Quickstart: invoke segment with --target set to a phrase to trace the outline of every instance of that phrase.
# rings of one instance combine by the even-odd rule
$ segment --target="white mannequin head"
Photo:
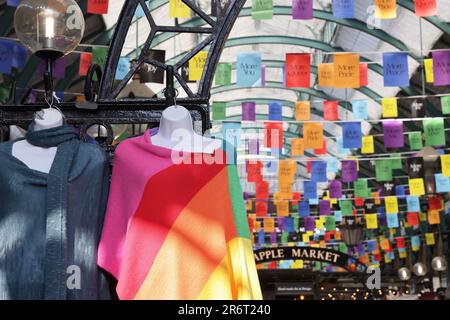
[[[35,123],[35,130],[43,130],[63,125],[63,117],[61,113],[61,112],[54,108],[49,108],[41,110],[40,115],[43,119],[39,119],[39,117],[36,117],[34,121]]]

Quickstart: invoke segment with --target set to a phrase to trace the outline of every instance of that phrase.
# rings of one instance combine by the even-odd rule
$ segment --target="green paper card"
[[[376,181],[391,181],[392,179],[392,160],[386,159],[382,159],[384,160],[377,160],[375,161]]]
[[[394,169],[402,169],[402,162],[401,155],[399,154],[392,154],[391,157],[395,157],[397,159],[392,159],[391,162],[391,168]]]
[[[367,198],[369,194],[368,183],[367,179],[359,179],[354,182],[355,197],[360,197]]]
[[[413,132],[409,132],[408,137],[409,135],[409,141],[410,149],[413,150],[420,150],[423,148],[422,133],[423,132],[417,131]]]
[[[425,142],[426,146],[440,146],[445,145],[445,139],[444,120],[441,118],[432,118],[423,120],[423,124],[425,135]]]
[[[339,251],[345,253],[348,251],[347,247],[345,243],[340,243],[339,246]]]
[[[92,64],[98,64],[102,70],[103,71],[104,71],[104,67],[106,63],[106,60],[108,52],[108,48],[99,47],[95,47],[93,48],[92,49]],[[95,73],[94,74],[93,80],[97,80],[97,77]]]
[[[442,96],[440,100],[441,104],[442,112],[444,115],[449,114],[450,114],[450,95],[446,96]]]
[[[352,204],[352,200],[339,200],[339,203],[342,214],[343,215],[345,216],[352,215],[353,208]]]
[[[213,102],[212,107],[212,119],[215,120],[222,120],[226,118],[226,103],[224,102]]]
[[[283,243],[287,243],[288,242],[288,238],[289,234],[288,232],[282,232],[281,238],[281,242]]]
[[[335,230],[336,226],[335,222],[335,218],[332,216],[327,216],[325,222],[325,227],[327,231],[330,231]]]
[[[272,19],[273,13],[273,0],[252,0],[252,16],[254,20],[257,20]]]
[[[299,228],[299,219],[293,219],[294,221],[294,231],[296,232]]]
[[[227,63],[219,63],[216,71],[215,80],[215,85],[218,86],[224,86],[231,85],[231,77],[232,65]]]

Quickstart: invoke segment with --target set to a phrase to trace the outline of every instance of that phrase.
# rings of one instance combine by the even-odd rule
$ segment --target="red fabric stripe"
[[[188,165],[184,164],[169,167],[150,178],[146,186],[139,206],[129,225],[125,247],[123,265],[117,289],[120,299],[133,299],[140,287],[152,265],[174,222],[186,206],[201,188],[224,168],[224,164],[204,165]]]

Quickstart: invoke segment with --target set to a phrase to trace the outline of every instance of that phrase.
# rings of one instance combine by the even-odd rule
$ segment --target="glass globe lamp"
[[[411,277],[411,272],[408,268],[404,267],[403,267],[398,270],[398,276],[400,280],[404,281],[408,281]]]
[[[447,267],[447,263],[444,257],[442,256],[437,256],[432,259],[432,266],[433,270],[440,272],[445,271]]]
[[[38,56],[49,59],[56,59],[73,51],[79,45],[84,33],[85,24],[83,14],[77,3],[73,0],[22,0],[18,6],[15,12],[14,22],[15,30],[20,41],[34,53]]]
[[[428,271],[426,265],[420,261],[413,266],[413,271],[416,276],[425,276]]]

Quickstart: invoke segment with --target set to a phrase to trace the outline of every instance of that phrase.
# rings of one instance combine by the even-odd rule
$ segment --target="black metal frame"
[[[149,124],[154,126],[158,124],[163,110],[168,106],[174,104],[176,95],[173,84],[174,76],[187,93],[188,97],[177,99],[177,103],[184,106],[191,112],[194,122],[201,122],[202,133],[211,127],[209,112],[209,105],[210,91],[215,71],[226,40],[246,0],[229,0],[226,11],[222,14],[220,2],[216,1],[217,20],[213,20],[190,0],[182,0],[196,14],[206,21],[209,27],[195,28],[176,26],[160,26],[156,25],[148,8],[145,4],[146,0],[127,0],[122,9],[108,54],[103,77],[99,67],[95,65],[91,66],[86,77],[85,92],[86,103],[69,103],[55,104],[64,113],[67,123],[76,125],[80,127],[82,137],[86,132],[87,128],[96,124],[105,126],[108,130],[108,138],[104,146],[111,147],[113,137],[111,124]],[[189,52],[173,66],[145,59],[145,54],[150,48],[154,37],[157,32],[169,32],[203,34],[208,34],[208,37]],[[113,89],[114,77],[124,42],[138,4],[142,7],[151,29],[140,56],[130,70],[126,77]],[[165,91],[165,98],[116,99],[133,75],[144,62],[166,69],[167,87]],[[4,130],[7,125],[20,125],[25,126],[34,119],[34,113],[47,105],[45,104],[24,104],[26,96],[20,98],[20,104],[16,104],[15,87],[13,84],[10,102],[0,106],[0,127]],[[199,85],[199,91],[194,94],[188,87],[179,72],[180,67],[208,45],[210,45],[207,59]],[[100,81],[92,80],[95,73]]]

